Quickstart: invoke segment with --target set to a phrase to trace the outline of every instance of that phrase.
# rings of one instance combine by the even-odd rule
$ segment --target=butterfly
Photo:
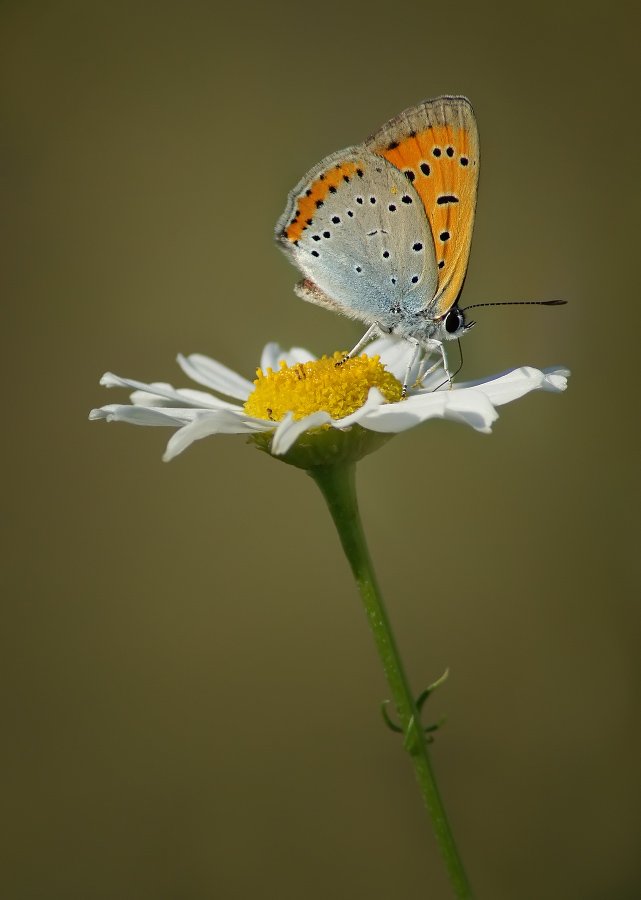
[[[277,241],[305,277],[294,289],[304,299],[362,321],[371,326],[346,359],[357,354],[378,334],[396,334],[408,340],[416,348],[408,372],[419,355],[439,351],[449,380],[451,378],[442,342],[454,339],[472,328],[458,304],[467,269],[475,213],[479,167],[479,139],[475,116],[469,100],[462,96],[443,96],[412,106],[385,124],[364,143],[330,155],[310,170],[289,194],[287,206],[276,227]]]

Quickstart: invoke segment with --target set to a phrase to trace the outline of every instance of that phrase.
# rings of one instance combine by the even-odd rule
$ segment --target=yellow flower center
[[[244,404],[245,411],[248,415],[277,422],[283,419],[287,412],[291,412],[297,420],[320,410],[326,411],[335,419],[340,419],[358,410],[365,403],[370,387],[376,387],[389,403],[401,400],[402,385],[393,375],[385,370],[377,356],[369,357],[365,355],[347,360],[340,367],[335,364],[344,359],[345,354],[337,350],[331,358],[325,357],[319,360],[296,364],[290,367],[282,360],[279,371],[275,372],[270,368],[265,374],[259,367],[254,383],[255,389]]]

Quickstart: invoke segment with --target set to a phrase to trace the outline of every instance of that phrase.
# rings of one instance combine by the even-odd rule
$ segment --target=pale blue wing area
[[[432,233],[420,198],[404,174],[384,159],[361,147],[356,147],[327,157],[305,176],[290,195],[287,207],[277,226],[277,239],[307,279],[314,283],[333,303],[333,307],[354,318],[392,328],[400,313],[418,313],[429,307],[437,288],[438,276]],[[287,224],[293,222],[305,198],[318,188],[327,173],[350,163],[350,176],[339,181],[311,211],[306,204],[304,228],[296,232],[296,243],[287,237]]]

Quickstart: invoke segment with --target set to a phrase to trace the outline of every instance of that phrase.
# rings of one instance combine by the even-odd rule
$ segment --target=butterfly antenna
[[[568,301],[564,300],[547,300],[545,301],[513,301],[489,302],[474,304],[464,308],[463,312],[473,308],[496,306],[527,305],[557,306],[567,304]]]

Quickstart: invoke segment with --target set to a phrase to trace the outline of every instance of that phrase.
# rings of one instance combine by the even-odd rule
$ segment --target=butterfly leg
[[[382,334],[381,330],[377,323],[373,323],[352,350],[336,363],[337,366],[343,365],[347,361],[357,356],[364,348],[368,344],[377,337]]]
[[[427,351],[421,362],[415,383],[415,386],[420,387],[422,386],[422,382],[434,372],[441,365],[442,361],[440,358],[427,369],[427,364],[428,360],[431,355],[431,351]]]
[[[422,381],[436,370],[441,363],[445,372],[450,389],[452,386],[452,381],[453,377],[449,369],[443,342],[433,339],[429,339],[425,344],[425,348],[428,354],[435,352],[440,354],[441,359],[434,364],[417,379],[417,381]]]
[[[411,373],[422,350],[421,345],[415,338],[407,338],[407,340],[413,347],[406,370],[403,382],[402,391],[402,399],[406,397],[407,394],[409,381]],[[421,361],[421,368],[423,364]]]

